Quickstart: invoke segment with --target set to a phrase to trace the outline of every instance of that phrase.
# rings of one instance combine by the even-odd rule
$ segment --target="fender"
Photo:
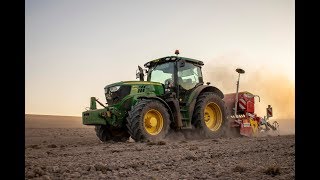
[[[171,109],[167,103],[162,99],[156,96],[141,96],[136,99],[153,99],[158,100],[165,105],[165,107],[169,110],[169,114],[171,119],[174,120],[174,117]]]
[[[224,98],[224,95],[221,90],[220,91],[217,87],[205,85],[200,85],[202,86],[199,86],[194,90],[193,91],[190,95],[186,105],[189,107],[189,117],[192,118],[193,113],[197,98],[198,97],[200,93],[205,92],[212,92],[216,94],[222,99]]]

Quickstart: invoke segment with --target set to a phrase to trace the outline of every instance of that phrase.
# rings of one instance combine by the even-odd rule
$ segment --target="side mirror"
[[[139,65],[138,68],[136,72],[136,79],[140,78],[139,79],[140,81],[144,81],[144,75],[143,70]]]

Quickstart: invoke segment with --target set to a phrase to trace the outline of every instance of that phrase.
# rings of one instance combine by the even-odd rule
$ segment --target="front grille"
[[[129,85],[122,85],[117,91],[112,93],[108,87],[108,89],[106,95],[105,93],[106,97],[106,100],[109,106],[110,105],[116,104],[120,101],[126,96],[130,94],[131,88],[131,86]]]

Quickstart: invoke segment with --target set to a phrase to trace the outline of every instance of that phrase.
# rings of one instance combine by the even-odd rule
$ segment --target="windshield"
[[[188,90],[196,86],[197,83],[202,82],[202,76],[200,67],[196,66],[191,63],[185,63],[185,65],[184,67],[180,67],[178,71],[178,84],[181,85],[184,89]]]
[[[163,84],[165,84],[165,81],[169,79],[172,80],[173,80],[174,64],[174,62],[168,62],[166,63],[157,65],[154,69],[152,69],[148,76],[148,81],[159,82]]]

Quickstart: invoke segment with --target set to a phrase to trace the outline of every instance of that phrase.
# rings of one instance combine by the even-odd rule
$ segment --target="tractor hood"
[[[162,84],[158,82],[141,81],[121,81],[119,82],[113,83],[106,86],[105,87],[104,89],[106,89],[110,87],[125,85],[151,85],[162,86]]]
[[[106,99],[109,105],[116,104],[126,98],[138,95],[139,96],[148,96],[152,94],[156,96],[163,95],[164,93],[164,85],[158,82],[140,81],[122,81],[108,85],[104,87]]]

